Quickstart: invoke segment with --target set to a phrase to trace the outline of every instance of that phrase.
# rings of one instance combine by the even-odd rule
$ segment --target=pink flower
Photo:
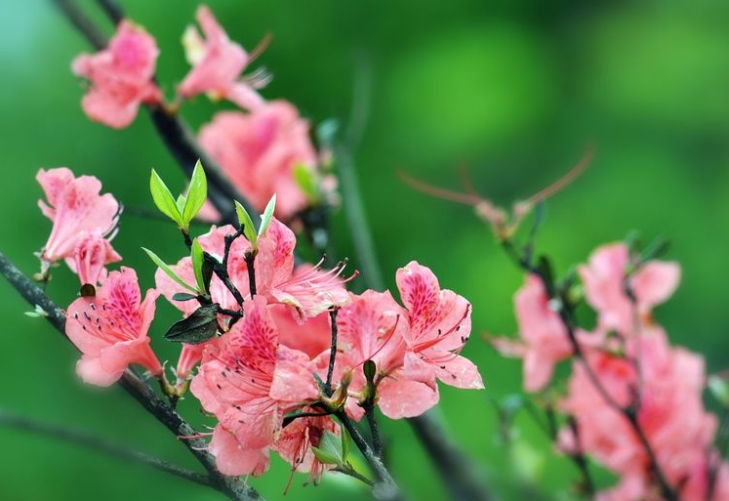
[[[633,404],[636,392],[640,392],[640,405],[638,409],[638,421],[657,458],[659,464],[671,485],[678,486],[692,475],[692,468],[706,456],[716,429],[716,419],[703,408],[704,367],[702,358],[681,348],[671,348],[662,329],[651,327],[639,337],[628,338],[625,358],[594,350],[588,353],[588,363],[610,396],[622,407]],[[569,382],[568,395],[562,405],[564,410],[577,419],[581,448],[629,482],[620,488],[640,493],[637,497],[623,499],[641,499],[641,489],[636,488],[636,476],[646,487],[646,491],[654,488],[646,452],[625,416],[608,405],[580,364],[575,363],[573,374]],[[563,449],[570,450],[574,445],[574,438],[570,432],[563,431],[561,443]],[[642,380],[640,384],[634,358],[638,356]]]
[[[254,109],[263,105],[263,100],[254,89],[266,84],[265,79],[248,78],[243,80],[239,78],[250,61],[249,56],[240,45],[230,41],[226,33],[219,24],[208,7],[203,5],[198,8],[196,17],[205,37],[204,40],[194,26],[189,26],[183,38],[188,60],[193,67],[178,87],[178,93],[186,99],[202,93],[209,94],[213,99],[226,98],[245,109]]]
[[[312,376],[314,367],[306,354],[278,345],[278,332],[263,297],[257,296],[244,304],[245,317],[214,343],[206,347],[198,374],[192,381],[191,390],[207,411],[215,415],[219,421],[210,446],[210,452],[216,456],[221,472],[232,475],[259,474],[266,470],[268,462],[268,451],[274,444],[281,429],[284,414],[317,399],[318,393]]]
[[[275,447],[280,456],[292,466],[292,470],[304,473],[309,473],[313,482],[317,484],[327,469],[331,467],[320,462],[313,454],[311,447],[319,447],[321,439],[325,431],[339,435],[339,428],[330,417],[303,417],[297,419],[281,430],[280,435]],[[303,412],[318,412],[310,408],[304,408]]]
[[[99,234],[95,233],[86,235],[75,247],[73,265],[74,271],[78,274],[81,285],[88,284],[95,285],[104,280],[107,275],[106,265],[112,263],[120,261],[121,257],[112,247],[109,241]]]
[[[470,304],[463,298],[448,290],[441,290],[437,279],[429,269],[412,262],[397,272],[397,282],[405,309],[399,306],[388,293],[366,292],[360,296],[353,296],[350,304],[339,312],[338,324],[343,346],[337,375],[350,370],[353,377],[351,388],[356,394],[365,386],[362,365],[368,360],[373,360],[377,368],[375,379],[379,406],[383,413],[393,419],[420,415],[438,402],[439,398],[436,380],[461,388],[483,389],[483,383],[474,364],[459,354],[470,334]],[[355,419],[361,417],[362,411],[350,405],[347,410]]]
[[[49,205],[39,200],[39,206],[44,215],[54,223],[48,240],[41,254],[43,260],[51,262],[66,259],[73,269],[76,247],[89,235],[98,235],[105,236],[113,232],[117,223],[119,211],[119,204],[111,194],[100,195],[101,184],[97,178],[88,176],[75,177],[68,168],[57,168],[46,171],[41,168],[36,177],[44,191]],[[107,249],[106,262],[116,257],[116,253]]]
[[[502,338],[493,339],[492,343],[502,355],[523,358],[524,387],[527,392],[541,391],[550,381],[556,364],[572,355],[572,347],[565,328],[557,312],[553,311],[541,280],[535,276],[531,275],[526,278],[525,285],[515,294],[515,307],[520,336],[518,341]],[[580,333],[580,340],[585,336]]]
[[[129,125],[136,117],[140,103],[158,103],[161,99],[161,93],[153,81],[158,53],[155,40],[143,28],[126,20],[120,23],[116,33],[109,43],[108,48],[93,55],[83,54],[77,57],[72,64],[72,69],[75,74],[89,80],[91,87],[82,100],[82,107],[90,119],[114,128],[120,129]]]
[[[274,193],[278,195],[275,216],[286,221],[308,206],[307,197],[294,178],[294,166],[301,165],[311,169],[316,169],[317,157],[309,136],[309,123],[301,118],[293,105],[284,101],[274,101],[248,114],[237,112],[219,112],[212,121],[201,128],[199,138],[200,144],[218,164],[234,186],[257,210],[262,211]]]
[[[332,307],[344,305],[350,299],[343,285],[346,280],[341,278],[342,266],[324,273],[319,266],[304,265],[294,268],[294,250],[297,239],[291,230],[274,218],[265,233],[259,240],[259,250],[254,263],[256,275],[257,293],[272,301],[292,307],[299,313],[301,320],[319,315]],[[229,256],[228,271],[232,282],[245,298],[250,296],[248,271],[244,256],[250,249],[250,244],[241,236],[233,242]],[[200,306],[194,301],[178,302],[173,299],[174,294],[185,291],[180,285],[173,281],[159,269],[156,274],[157,289],[174,305],[188,315]],[[224,226],[219,228],[213,227],[210,232],[198,238],[203,249],[221,261],[224,254],[224,236],[235,233],[233,226]],[[211,298],[223,308],[235,310],[238,306],[233,297],[222,281],[213,276],[210,288]],[[190,258],[184,258],[171,268],[184,280],[195,283]]]
[[[150,288],[143,301],[134,269],[122,267],[120,271],[111,272],[94,297],[81,297],[74,301],[68,309],[66,328],[66,334],[82,353],[82,357],[77,366],[77,372],[84,381],[101,386],[108,386],[117,381],[130,364],[135,363],[145,367],[155,376],[162,375],[162,367],[150,346],[147,333],[154,316],[157,293]]]
[[[423,372],[431,374],[442,382],[451,386],[467,389],[484,389],[483,382],[475,365],[467,359],[459,355],[470,335],[471,327],[471,304],[464,298],[449,290],[441,290],[437,279],[431,270],[414,261],[397,271],[396,279],[401,298],[407,312],[408,329],[404,331],[405,340],[409,348],[417,358],[417,363]]]
[[[418,415],[437,403],[439,397],[435,379],[422,381],[403,369],[406,348],[401,331],[406,328],[405,312],[395,301],[389,292],[382,293],[369,290],[358,296],[352,295],[350,303],[338,312],[337,321],[340,342],[335,367],[334,380],[339,381],[347,371],[352,374],[351,392],[360,393],[367,383],[363,373],[363,364],[370,359],[375,362],[377,370],[375,381],[377,387],[378,405],[385,415],[395,418]],[[364,411],[357,406],[357,402],[350,400],[347,404],[347,412],[357,420],[361,419]],[[325,372],[329,357],[328,352],[319,363]]]
[[[599,313],[599,329],[603,331],[615,330],[626,336],[635,331],[633,307],[629,298],[626,294],[624,283],[629,262],[629,250],[624,244],[614,244],[599,248],[590,256],[589,264],[580,266],[578,271],[585,287],[587,300]],[[629,283],[637,299],[637,308],[641,323],[647,321],[653,307],[665,301],[672,295],[680,280],[680,268],[677,263],[654,261],[645,264],[630,277]]]

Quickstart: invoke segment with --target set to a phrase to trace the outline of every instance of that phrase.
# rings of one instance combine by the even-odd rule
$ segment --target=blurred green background
[[[500,399],[521,389],[520,364],[497,357],[478,334],[514,332],[511,296],[522,280],[470,209],[427,197],[405,186],[394,174],[397,166],[436,185],[458,188],[456,165],[467,164],[480,192],[503,204],[529,196],[562,175],[577,161],[589,139],[597,144],[597,157],[583,178],[548,203],[548,220],[539,238],[539,249],[553,255],[560,270],[584,259],[597,244],[621,239],[632,228],[647,236],[666,235],[673,243],[670,256],[683,264],[684,276],[681,290],[657,314],[675,341],[706,354],[709,371],[725,369],[729,347],[726,317],[729,238],[729,4],[725,0],[619,1],[538,0],[360,1],[319,0],[266,2],[209,0],[210,5],[234,39],[251,48],[269,31],[275,39],[260,61],[276,75],[264,96],[289,98],[315,124],[331,117],[348,118],[355,61],[364,55],[372,61],[373,82],[370,120],[356,161],[383,269],[391,285],[396,268],[414,259],[435,269],[443,284],[473,301],[474,335],[464,353],[477,362],[486,381],[487,392],[442,390],[440,410],[455,438],[483,469],[490,484],[507,499],[518,499],[511,485],[536,481],[547,495],[566,499],[577,472],[567,460],[555,457],[531,420],[518,418],[516,443],[510,451],[499,442],[491,398]],[[94,174],[127,206],[152,207],[146,184],[152,166],[179,188],[184,180],[143,112],[132,127],[120,132],[89,122],[80,110],[81,87],[69,69],[71,59],[89,47],[46,0],[0,2],[1,148],[5,173],[0,200],[1,249],[30,274],[38,267],[32,252],[40,249],[51,227],[35,206],[41,193],[33,178],[38,168],[65,165],[80,173]],[[120,390],[101,391],[80,385],[74,374],[75,352],[45,322],[22,315],[28,308],[3,281],[0,285],[3,346],[0,369],[0,407],[39,418],[86,428],[191,467],[196,466],[182,446]],[[219,499],[215,493],[152,470],[40,437],[0,428],[0,500],[141,499]],[[178,39],[192,18],[197,2],[124,0],[128,14],[154,34],[161,49],[158,74],[168,94],[188,69]],[[143,287],[153,286],[153,265],[139,249],[144,244],[172,262],[183,250],[172,226],[125,215],[115,244],[128,265],[138,268]],[[386,422],[394,473],[414,499],[440,499],[445,494],[406,422]],[[287,499],[361,499],[367,492],[346,480],[332,478],[319,487],[302,487],[305,477],[297,474]],[[269,500],[282,498],[288,468],[276,459],[269,474],[251,481]],[[74,298],[75,278],[60,268],[48,291],[64,307]],[[174,351],[159,336],[176,315],[162,300],[152,334],[154,347],[174,358]],[[201,98],[183,109],[185,117],[196,126],[209,120],[214,107]],[[336,216],[336,240],[342,255],[353,255],[342,212]],[[188,400],[182,410],[200,424],[198,407]],[[101,21],[93,1],[81,1]]]

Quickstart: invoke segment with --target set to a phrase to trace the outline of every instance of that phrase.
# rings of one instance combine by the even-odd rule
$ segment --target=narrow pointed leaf
[[[240,224],[243,229],[243,233],[245,237],[251,244],[252,249],[256,251],[258,236],[255,227],[249,214],[243,206],[237,201],[235,201],[235,206],[239,221]]]
[[[181,278],[163,261],[156,254],[150,250],[145,248],[142,248],[157,266],[163,270],[166,274],[178,284],[196,294],[199,292],[198,290],[188,284]]]
[[[180,302],[183,302],[192,300],[196,300],[199,296],[191,294],[180,292],[181,293],[176,293],[172,296],[172,300]]]
[[[191,248],[191,259],[198,290],[202,292],[203,294],[207,292],[203,275],[204,254],[201,246],[197,238],[193,240]]]
[[[319,461],[326,464],[343,465],[345,461],[345,459],[342,442],[340,438],[329,430],[325,430],[317,447],[312,447],[313,452]]]
[[[263,235],[267,229],[270,223],[273,216],[275,210],[276,200],[276,194],[274,194],[268,203],[261,217],[261,222],[258,234],[259,237]]]
[[[207,182],[205,173],[202,165],[199,160],[195,166],[191,179],[190,185],[188,189],[186,200],[182,215],[183,220],[188,226],[198,213],[207,199]]]
[[[181,216],[173,195],[154,169],[151,171],[150,184],[150,189],[154,203],[160,211],[179,225],[181,221]]]

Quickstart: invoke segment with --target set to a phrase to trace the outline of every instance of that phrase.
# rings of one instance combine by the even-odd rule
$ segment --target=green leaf
[[[707,378],[707,386],[710,392],[719,403],[726,407],[729,407],[729,385],[726,380],[717,375],[712,375]]]
[[[271,221],[275,209],[276,201],[276,194],[274,194],[268,203],[261,217],[261,223],[258,232],[259,237],[263,235],[267,229]]]
[[[207,182],[205,172],[202,165],[198,159],[193,172],[187,193],[186,200],[182,214],[182,220],[188,227],[190,223],[198,213],[207,199]]]
[[[317,447],[312,447],[312,451],[318,460],[324,464],[341,465],[345,465],[345,458],[342,440],[329,430],[325,430]]]
[[[172,296],[172,300],[180,302],[183,302],[192,300],[196,300],[199,296],[191,294],[180,292],[181,293],[176,293]]]
[[[320,199],[320,195],[318,185],[317,185],[315,172],[310,168],[302,164],[298,164],[294,166],[293,173],[295,181],[305,195],[309,204],[316,204]]]
[[[344,426],[340,426],[341,447],[343,462],[346,461],[349,454],[349,434]]]
[[[155,253],[148,249],[142,248],[157,266],[163,270],[167,275],[177,283],[183,287],[198,295],[199,291],[185,282],[165,263]]]
[[[150,189],[154,203],[160,211],[171,219],[180,226],[181,220],[181,215],[176,203],[173,195],[154,169],[151,171],[150,184]]]
[[[186,318],[173,324],[164,335],[167,340],[177,342],[183,342],[189,344],[199,344],[208,340],[214,337],[219,328],[217,320],[218,308],[217,304],[202,306]]]
[[[191,248],[191,257],[193,270],[197,285],[198,290],[205,294],[207,291],[203,276],[204,252],[197,238],[193,240]]]
[[[186,197],[184,194],[180,194],[177,199],[176,202],[176,206],[178,210],[179,213],[182,214],[186,203]],[[182,222],[182,216],[180,216],[181,220]]]
[[[240,224],[243,229],[243,233],[245,237],[251,244],[252,249],[256,251],[258,237],[252,220],[249,214],[243,206],[237,201],[235,201],[235,206],[239,221]]]

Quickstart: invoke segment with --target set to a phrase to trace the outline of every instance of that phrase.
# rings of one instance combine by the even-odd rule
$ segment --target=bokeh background
[[[394,174],[398,167],[434,184],[458,189],[457,164],[467,165],[480,192],[503,204],[531,195],[573,166],[590,139],[597,145],[597,157],[584,176],[548,203],[546,224],[539,237],[539,249],[552,255],[561,271],[582,260],[599,244],[620,239],[633,228],[647,236],[666,235],[673,243],[670,256],[683,264],[683,284],[674,298],[657,312],[675,342],[706,354],[709,371],[725,369],[729,363],[729,335],[726,318],[729,239],[729,4],[725,0],[620,1],[453,0],[446,2],[416,0],[346,2],[326,0],[264,2],[208,0],[232,37],[251,48],[269,31],[275,39],[260,61],[276,75],[264,95],[292,100],[315,125],[331,117],[347,121],[357,60],[369,59],[372,69],[370,120],[355,159],[382,266],[391,286],[396,269],[414,258],[436,270],[442,284],[472,299],[475,334],[464,352],[478,363],[487,385],[485,393],[443,390],[440,411],[455,438],[483,470],[488,482],[506,499],[519,499],[514,486],[538,484],[544,497],[568,499],[576,473],[568,460],[554,457],[546,440],[527,416],[517,417],[514,441],[508,448],[499,440],[492,401],[520,391],[520,364],[499,358],[478,334],[514,332],[512,296],[522,279],[469,208],[429,198],[404,185]],[[38,168],[66,165],[78,173],[94,174],[127,206],[152,207],[146,184],[151,166],[180,188],[184,178],[158,139],[146,114],[121,133],[87,121],[80,109],[81,85],[68,69],[72,58],[89,47],[47,0],[0,1],[0,98],[3,177],[0,200],[0,248],[30,274],[38,265],[32,253],[42,247],[51,226],[35,207],[41,193],[33,178]],[[101,391],[82,386],[74,375],[75,352],[45,322],[22,315],[29,309],[4,282],[0,283],[2,352],[0,356],[0,407],[55,422],[86,428],[191,467],[196,466],[182,446],[120,390]],[[41,437],[0,428],[0,500],[218,499],[213,492],[151,470]],[[158,76],[169,94],[187,70],[179,40],[197,5],[193,0],[161,1],[123,0],[127,13],[153,33],[162,49]],[[385,423],[395,475],[415,499],[440,499],[446,495],[406,422]],[[173,261],[183,250],[172,226],[125,215],[115,244],[129,265],[138,268],[143,287],[153,286],[153,266],[139,248],[144,245]],[[302,486],[305,476],[296,475],[287,499],[366,499],[366,491],[349,482],[331,478],[318,488]],[[269,499],[282,499],[288,468],[276,459],[269,475],[250,481]],[[60,268],[48,291],[62,306],[74,298],[75,279]],[[176,315],[162,300],[152,334],[154,348],[171,355],[175,352],[159,336]],[[201,98],[185,107],[184,115],[195,127],[209,120],[215,108]],[[335,238],[342,255],[354,255],[342,212],[335,216]],[[200,423],[199,409],[189,401],[182,409]],[[79,2],[102,20],[92,1]]]

